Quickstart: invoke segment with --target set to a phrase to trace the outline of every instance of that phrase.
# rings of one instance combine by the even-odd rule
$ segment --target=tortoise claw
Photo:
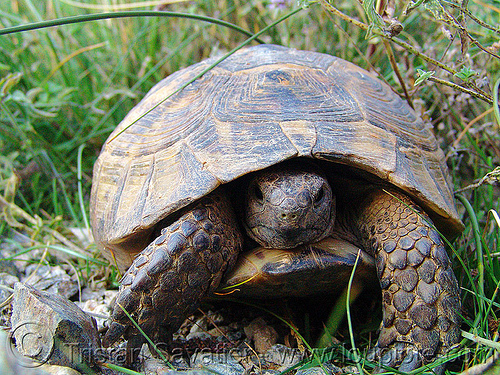
[[[124,334],[126,327],[123,325],[115,321],[113,321],[110,325],[107,331],[102,340],[102,346],[106,348],[111,346],[112,345]]]
[[[422,365],[422,356],[418,352],[414,350],[410,350],[406,355],[398,368],[399,371],[404,372],[406,373],[414,370],[418,368]]]

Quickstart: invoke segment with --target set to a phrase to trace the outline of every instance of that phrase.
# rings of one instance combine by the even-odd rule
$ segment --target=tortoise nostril
[[[282,213],[281,216],[282,219],[286,219],[287,215],[286,213]]]
[[[321,187],[321,188],[318,192],[315,198],[314,202],[316,203],[320,203],[325,195],[325,192],[324,187]]]
[[[259,186],[256,183],[253,187],[253,193],[255,197],[258,201],[263,201],[264,198],[263,193]]]

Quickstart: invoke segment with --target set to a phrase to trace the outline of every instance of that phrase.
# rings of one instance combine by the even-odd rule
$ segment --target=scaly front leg
[[[389,192],[377,190],[370,193],[362,205],[358,219],[358,226],[367,248],[372,250],[375,257],[378,275],[382,289],[383,311],[382,327],[377,346],[382,353],[380,357],[383,364],[393,367],[398,366],[400,371],[407,372],[419,367],[439,354],[443,354],[454,344],[460,341],[460,296],[458,284],[451,267],[451,263],[439,234],[434,228],[428,216],[405,195],[393,191]]]
[[[160,235],[138,255],[123,277],[112,315],[112,322],[103,340],[103,346],[110,346],[123,335],[129,342],[129,347],[140,347],[145,340],[124,312],[124,308],[154,342],[164,339],[169,340],[171,334],[177,330],[184,319],[195,310],[200,300],[217,287],[223,274],[227,268],[232,266],[241,247],[241,235],[231,207],[226,198],[221,193],[213,193],[201,200],[170,225],[162,229]]]

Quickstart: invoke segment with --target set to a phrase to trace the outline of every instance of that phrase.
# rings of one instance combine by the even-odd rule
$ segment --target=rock
[[[191,364],[190,364],[193,369],[200,368],[206,369],[212,373],[216,373],[222,375],[240,375],[246,370],[230,353],[220,353],[200,352],[196,352],[191,358]]]
[[[148,375],[159,375],[168,374],[174,371],[162,360],[157,358],[151,357],[144,360],[141,367],[141,373]]]
[[[205,332],[201,332],[197,331],[198,332],[191,332],[186,336],[186,340],[194,340],[196,339],[201,341],[210,339],[212,337],[209,333]]]
[[[19,281],[18,277],[4,272],[0,272],[0,306],[6,302],[8,298],[12,295],[14,284]],[[0,325],[5,326],[7,322],[8,317],[3,314],[0,314]],[[7,309],[8,303],[0,308],[0,312],[4,313]]]
[[[51,375],[80,375],[81,373],[72,368],[63,366],[51,365],[45,364],[40,366],[40,369]]]
[[[343,370],[340,368],[330,363],[323,363],[322,366],[318,366],[305,369],[298,370],[295,375],[331,375],[342,374]]]
[[[162,359],[154,357],[147,346],[143,346],[143,350],[141,352],[141,373],[148,375],[213,375],[213,373],[207,370],[194,370],[178,371],[171,368],[173,367],[177,369],[182,368],[187,369],[189,366],[183,357],[179,356],[174,356],[170,361],[172,367],[164,361]]]
[[[253,320],[248,326],[244,327],[244,331],[248,339],[253,340],[255,350],[260,354],[267,352],[277,341],[278,335],[275,329],[267,324],[263,318],[260,317]]]
[[[209,323],[207,318],[205,315],[200,318],[196,320],[196,321],[191,328],[189,334],[192,334],[200,332],[207,332]]]
[[[36,363],[29,359],[19,354],[15,348],[10,343],[8,335],[2,330],[0,330],[0,373],[3,375],[48,375],[47,372],[40,368],[40,364]]]
[[[68,227],[70,228],[66,228],[77,238],[77,242],[82,248],[86,248],[89,246],[94,243],[93,235],[92,231],[85,227]]]
[[[18,280],[21,276],[21,273],[13,261],[5,259],[0,259],[0,273],[3,273],[11,275],[17,278]]]
[[[343,373],[348,374],[359,374],[359,371],[357,367],[353,365],[349,366],[347,366],[343,368]]]
[[[223,321],[223,317],[220,313],[209,311],[205,313],[191,325],[189,332],[185,337],[186,340],[198,339],[199,340],[206,340],[212,337],[224,336],[225,333],[229,332],[229,328],[219,328],[219,326]]]
[[[207,332],[210,336],[215,337],[219,337],[221,336],[225,338],[227,335],[231,333],[231,328],[228,326],[220,326],[222,327],[216,326],[218,327],[213,328]],[[237,339],[241,338],[241,334],[240,337]]]
[[[77,306],[87,313],[91,313],[96,320],[98,328],[99,329],[107,325],[109,318],[110,313],[113,299],[115,298],[118,291],[116,290],[106,290],[102,289],[98,291],[90,291],[89,288],[84,288],[82,292],[81,298],[83,302],[75,302]]]
[[[213,371],[203,370],[195,370],[179,371],[171,369],[167,364],[161,360],[154,358],[150,358],[144,361],[143,366],[141,372],[146,375],[214,375]]]
[[[271,362],[280,366],[280,369],[286,369],[295,365],[304,358],[304,354],[297,349],[290,348],[284,345],[280,344],[274,344],[264,355],[264,359],[269,362]]]
[[[50,266],[46,265],[40,266],[36,271],[37,264],[31,264],[26,269],[26,278],[20,281],[27,282],[27,278],[31,276],[29,283],[36,288],[47,292],[57,294],[68,299],[74,296],[78,293],[78,283],[66,273],[66,271],[60,266]]]
[[[19,278],[16,276],[5,272],[1,272],[0,275],[0,282],[1,284],[11,288],[13,289],[14,286],[16,282],[19,282]]]
[[[173,366],[175,368],[179,370],[187,370],[190,368],[189,364],[189,360],[184,356],[175,354],[173,352],[170,358],[170,362]]]
[[[28,285],[17,283],[15,287],[13,303],[13,311],[11,319],[11,331],[15,340],[16,346],[20,353],[39,362],[71,367],[79,371],[86,373],[95,366],[95,356],[100,347],[100,341],[95,320],[86,314],[73,303],[58,295],[39,291]]]

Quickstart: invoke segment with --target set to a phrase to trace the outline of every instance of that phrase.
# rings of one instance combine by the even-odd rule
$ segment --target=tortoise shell
[[[325,54],[303,51],[272,45],[260,45],[237,52],[182,90],[169,97],[185,83],[215,62],[214,57],[177,72],[158,83],[115,129],[105,144],[95,165],[90,207],[95,242],[123,269],[129,266],[135,254],[144,248],[156,223],[215,189],[248,173],[265,168],[291,158],[304,157],[319,159],[345,165],[398,187],[416,200],[430,215],[440,230],[451,235],[461,232],[462,226],[457,214],[444,157],[431,130],[391,88],[366,71],[344,60]]]

